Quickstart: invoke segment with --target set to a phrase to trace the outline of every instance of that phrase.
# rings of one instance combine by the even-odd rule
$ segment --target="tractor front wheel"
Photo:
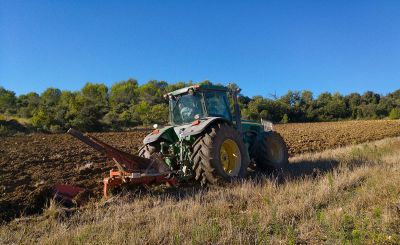
[[[158,148],[154,145],[146,144],[147,145],[143,145],[139,150],[139,156],[150,159],[151,157],[154,153],[158,152]]]
[[[199,181],[203,185],[207,183],[215,184],[222,181],[229,181],[235,178],[242,178],[246,176],[249,162],[246,149],[242,138],[240,134],[237,130],[225,123],[218,123],[209,127],[194,143],[192,147],[192,154],[193,168],[195,175],[195,179]]]

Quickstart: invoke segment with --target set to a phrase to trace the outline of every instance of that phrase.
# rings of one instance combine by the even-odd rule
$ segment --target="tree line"
[[[62,91],[56,88],[49,88],[39,95],[33,92],[17,96],[13,91],[0,87],[0,114],[4,116],[11,116],[29,119],[30,126],[33,130],[49,132],[61,132],[71,127],[84,131],[122,130],[126,128],[156,123],[165,125],[168,121],[168,103],[162,95],[180,88],[192,85],[192,82],[182,82],[170,84],[164,81],[151,80],[141,86],[135,79],[129,79],[115,83],[110,88],[101,83],[88,83],[79,91]],[[253,120],[265,119],[275,122],[305,122],[328,121],[355,119],[374,119],[389,118],[396,119],[400,118],[400,89],[386,95],[382,95],[369,91],[362,94],[356,93],[345,95],[327,92],[314,96],[312,92],[307,90],[301,91],[288,91],[284,96],[255,96],[251,97],[240,95],[239,102],[243,118]],[[207,80],[202,83],[212,83]],[[231,84],[232,88],[238,86]],[[0,120],[4,124],[5,120]]]

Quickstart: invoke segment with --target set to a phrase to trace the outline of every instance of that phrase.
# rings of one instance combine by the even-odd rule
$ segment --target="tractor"
[[[104,178],[104,197],[107,198],[110,190],[120,188],[127,185],[137,185],[168,184],[173,185],[194,179],[202,185],[222,183],[246,177],[248,170],[259,171],[279,171],[285,169],[288,163],[288,153],[286,145],[282,137],[276,132],[272,130],[272,123],[265,121],[257,122],[242,120],[238,103],[238,96],[241,89],[229,89],[228,87],[206,84],[191,86],[174,91],[165,95],[169,102],[169,117],[170,125],[159,129],[158,125],[154,124],[154,130],[144,138],[143,145],[137,154],[131,154],[120,150],[100,140],[71,128],[68,133],[114,161],[116,167],[110,170],[109,176]],[[80,203],[77,199],[81,198],[86,190],[79,187],[62,184],[56,184],[53,189],[56,198],[66,203]]]
[[[154,129],[143,141],[144,145],[139,152],[139,156],[146,158],[162,159],[166,166],[162,167],[176,172],[178,179],[195,179],[203,185],[208,184],[215,184],[219,182],[229,181],[235,178],[242,178],[246,176],[249,169],[264,171],[284,170],[288,163],[288,150],[282,137],[276,132],[272,130],[272,123],[263,120],[259,123],[242,119],[238,102],[239,89],[230,89],[224,86],[201,84],[183,88],[169,93],[164,96],[169,102],[169,125],[159,129],[156,123]]]

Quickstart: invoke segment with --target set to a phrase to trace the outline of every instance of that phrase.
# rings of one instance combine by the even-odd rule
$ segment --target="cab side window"
[[[230,110],[228,105],[227,102],[226,94],[225,93],[217,92],[208,92],[206,93],[205,94],[206,100],[206,104],[209,116],[222,117],[231,120],[231,116],[229,110]]]

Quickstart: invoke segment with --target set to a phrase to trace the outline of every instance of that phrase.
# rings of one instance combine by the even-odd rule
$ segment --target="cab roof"
[[[199,84],[197,84],[195,85],[194,85],[179,89],[172,92],[165,94],[167,95],[171,95],[175,96],[187,93],[190,89],[193,89],[194,91],[198,91],[202,92],[207,91],[217,91],[226,92],[230,90],[227,87],[220,85]]]

